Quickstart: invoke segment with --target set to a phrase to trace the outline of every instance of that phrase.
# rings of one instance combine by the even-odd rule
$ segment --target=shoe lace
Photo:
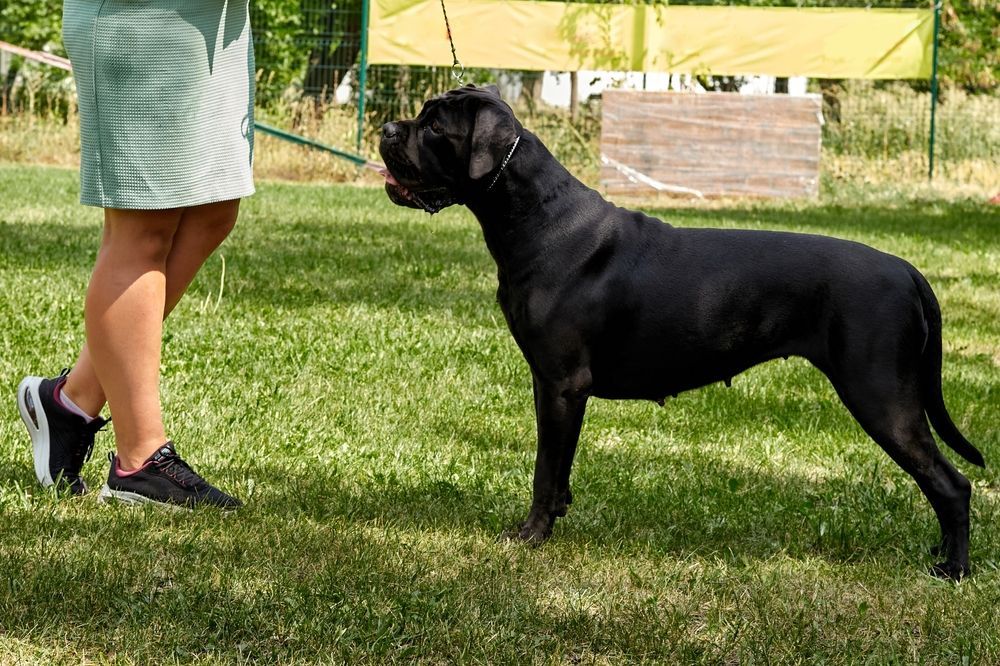
[[[72,449],[73,469],[80,469],[85,462],[89,461],[92,456],[96,434],[103,429],[111,420],[98,417],[80,427],[78,434],[77,445]]]
[[[204,479],[199,475],[175,452],[160,455],[153,463],[161,472],[175,480],[182,485],[188,487],[194,487],[204,483]]]
[[[81,426],[77,432],[76,446],[72,447],[70,455],[72,463],[71,469],[80,470],[84,463],[91,459],[93,452],[96,434],[105,428],[111,420],[98,417]],[[57,380],[68,377],[71,369],[65,366],[56,378]]]

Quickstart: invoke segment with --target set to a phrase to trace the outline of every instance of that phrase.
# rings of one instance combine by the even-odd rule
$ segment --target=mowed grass
[[[732,387],[710,386],[658,405],[591,400],[572,481],[576,501],[547,544],[537,549],[496,540],[528,507],[535,446],[530,376],[494,301],[495,270],[472,215],[458,207],[434,216],[392,206],[379,189],[261,184],[232,236],[207,264],[166,327],[162,388],[168,431],[197,470],[248,502],[235,516],[208,510],[180,514],[98,505],[94,496],[63,500],[35,486],[27,437],[16,413],[14,390],[24,373],[54,374],[72,362],[83,340],[83,295],[100,236],[100,211],[78,206],[75,171],[0,164],[0,396],[0,622],[0,663],[748,663],[999,663],[1000,659],[1000,426],[1000,215],[987,205],[930,199],[900,204],[764,204],[658,211],[675,225],[797,230],[855,239],[905,257],[926,273],[941,300],[945,325],[944,393],[953,417],[991,466],[982,471],[945,452],[972,480],[972,578],[955,585],[926,575],[938,529],[930,507],[909,478],[856,426],[824,377],[801,359],[766,364],[737,377]],[[84,473],[93,488],[102,483],[114,434],[104,432]]]

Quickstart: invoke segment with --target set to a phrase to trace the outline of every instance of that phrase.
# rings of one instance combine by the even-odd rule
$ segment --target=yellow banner
[[[725,75],[805,76],[827,78],[907,79],[930,78],[932,62],[933,14],[931,9],[767,8],[716,6],[608,5],[519,0],[445,0],[458,56],[465,67],[566,71],[585,70],[637,71]],[[371,0],[369,63],[451,66],[452,58],[439,0]]]

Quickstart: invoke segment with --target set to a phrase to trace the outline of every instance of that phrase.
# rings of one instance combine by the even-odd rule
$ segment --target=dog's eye
[[[437,134],[441,134],[444,132],[444,128],[442,124],[435,120],[430,123],[427,127],[427,129],[430,129],[433,133]]]

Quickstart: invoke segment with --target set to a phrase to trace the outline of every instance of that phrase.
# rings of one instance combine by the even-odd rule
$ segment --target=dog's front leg
[[[568,481],[586,407],[588,382],[570,380],[556,383],[549,383],[535,378],[534,390],[538,444],[533,483],[533,499],[528,518],[507,536],[534,543],[540,543],[549,537],[556,518],[565,514],[570,499]]]

